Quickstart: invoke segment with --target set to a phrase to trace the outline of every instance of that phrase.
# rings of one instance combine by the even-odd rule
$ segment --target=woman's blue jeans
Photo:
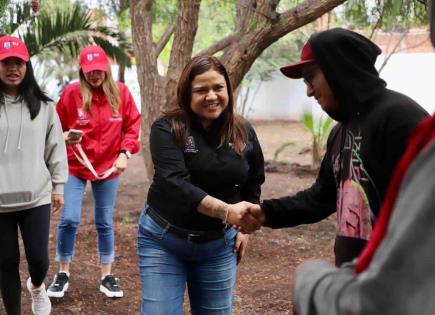
[[[142,287],[142,296],[141,315],[183,315],[183,301],[185,289],[187,285],[192,314],[197,315],[201,314],[226,315],[232,313],[232,302],[233,290],[236,279],[236,265],[237,255],[233,250],[236,234],[235,229],[229,229],[222,238],[204,243],[194,243],[181,238],[169,232],[160,226],[146,213],[150,207],[146,206],[139,219],[138,234],[138,251],[140,272]]]
[[[114,242],[113,219],[113,214],[119,182],[119,176],[113,179],[97,181],[91,181],[94,200],[94,217],[97,233],[97,239],[100,261],[101,264],[108,264],[114,262]],[[66,263],[71,263],[74,253],[74,247],[77,230],[80,223],[83,196],[87,181],[70,175],[64,189],[64,206],[61,215],[60,222],[57,228],[57,238],[56,261]]]

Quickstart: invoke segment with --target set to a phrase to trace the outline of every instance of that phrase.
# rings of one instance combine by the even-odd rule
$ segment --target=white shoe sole
[[[47,289],[47,293],[48,297],[59,298],[60,298],[64,297],[65,293],[66,292],[67,292],[69,285],[68,281],[64,286],[64,287],[63,291],[55,292],[48,290]]]
[[[100,292],[104,293],[107,297],[113,298],[114,297],[119,297],[117,298],[123,297],[123,291],[117,292],[112,292],[107,289],[107,288],[102,285],[100,285]]]

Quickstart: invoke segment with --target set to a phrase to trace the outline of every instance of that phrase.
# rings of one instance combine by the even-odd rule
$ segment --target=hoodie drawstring
[[[6,97],[3,98],[4,102],[3,105],[5,113],[6,125],[6,138],[3,152],[6,153],[8,149],[9,138],[10,134],[10,127],[7,108],[8,106]],[[20,124],[19,137],[18,141],[17,150],[21,150],[22,131],[23,129],[23,105],[21,102],[20,107]]]
[[[22,131],[23,125],[23,104],[21,101],[20,107],[21,111],[20,109],[20,124],[19,139],[18,143],[17,150],[21,150]]]
[[[6,122],[7,126],[5,127],[7,127],[5,144],[4,147],[4,151],[2,152],[6,153],[7,151],[9,136],[9,122],[8,118],[7,109],[6,98],[3,98],[4,102],[4,106]]]

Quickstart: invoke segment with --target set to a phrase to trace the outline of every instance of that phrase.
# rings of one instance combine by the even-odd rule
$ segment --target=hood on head
[[[339,121],[345,121],[351,118],[356,114],[364,112],[370,106],[367,102],[382,90],[385,89],[386,83],[379,76],[379,74],[375,67],[375,63],[378,55],[381,54],[381,49],[375,44],[365,37],[355,32],[339,28],[336,28],[313,34],[309,40],[317,63],[321,68],[328,83],[339,103],[339,109],[338,113],[330,113],[331,117]]]

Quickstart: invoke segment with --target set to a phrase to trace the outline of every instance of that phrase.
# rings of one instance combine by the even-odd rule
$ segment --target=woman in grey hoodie
[[[0,40],[0,232],[0,287],[4,305],[8,315],[20,315],[20,289],[19,264],[18,227],[21,232],[30,276],[26,283],[32,297],[32,314],[43,315],[51,314],[51,306],[43,282],[48,269],[48,240],[51,208],[54,213],[60,210],[63,204],[63,186],[67,179],[67,166],[66,151],[61,126],[54,106],[50,99],[42,92],[35,79],[27,48],[19,38],[4,35]]]

